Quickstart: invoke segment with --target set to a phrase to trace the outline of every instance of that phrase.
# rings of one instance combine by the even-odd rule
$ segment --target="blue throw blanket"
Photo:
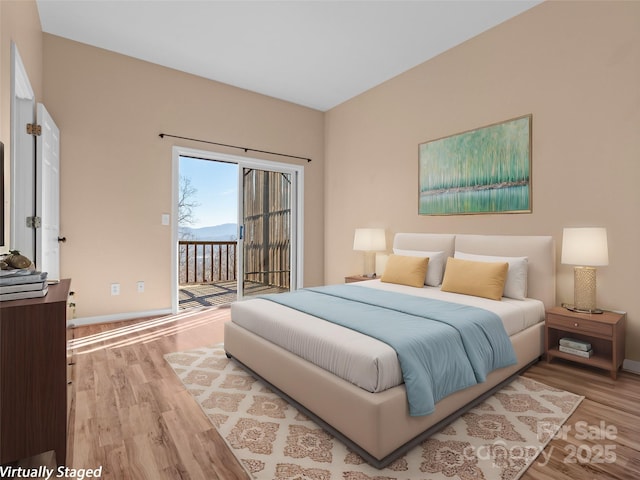
[[[516,358],[513,348],[499,317],[492,312],[479,308],[443,301],[351,285],[334,285],[324,287],[308,288],[282,294],[265,295],[260,297],[312,315],[357,331],[387,343],[397,352],[407,392],[410,416],[418,416],[432,413],[436,402],[454,392],[485,381],[487,374],[495,369],[515,364]]]

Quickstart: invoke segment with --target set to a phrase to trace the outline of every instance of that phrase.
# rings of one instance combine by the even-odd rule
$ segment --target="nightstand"
[[[363,275],[353,275],[349,276],[345,276],[345,283],[351,283],[363,281],[372,280],[380,277],[375,276],[373,277],[370,277]]]
[[[611,378],[616,379],[618,370],[622,364],[625,354],[625,333],[626,313],[618,313],[607,311],[601,314],[586,314],[573,312],[561,307],[554,307],[546,311],[545,332],[545,351],[548,363],[554,358],[560,358],[599,368],[610,371]],[[587,342],[592,345],[593,355],[589,358],[559,351],[559,340],[565,337],[573,338]]]

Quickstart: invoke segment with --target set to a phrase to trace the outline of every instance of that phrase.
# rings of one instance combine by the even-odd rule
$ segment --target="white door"
[[[37,103],[37,124],[41,126],[41,134],[37,136],[36,147],[36,217],[40,217],[40,227],[36,229],[36,265],[37,269],[48,273],[48,279],[60,279],[59,245],[60,215],[59,195],[60,175],[60,160],[59,156],[60,140],[60,131],[46,109],[43,104]]]
[[[24,255],[33,260],[36,254],[34,229],[27,224],[27,218],[35,215],[35,144],[34,137],[27,132],[27,124],[35,123],[35,97],[16,45],[12,43],[12,68],[11,127],[12,142],[11,147],[11,169],[10,236],[9,248],[14,250],[18,250]]]

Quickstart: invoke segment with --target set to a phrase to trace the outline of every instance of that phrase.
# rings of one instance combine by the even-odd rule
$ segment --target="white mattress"
[[[402,375],[396,353],[389,345],[371,337],[267,300],[259,299],[250,299],[233,303],[231,307],[232,321],[242,327],[360,387],[371,392],[383,391],[403,383]],[[437,287],[414,288],[372,280],[358,283],[358,286],[375,288],[465,304],[490,310],[500,317],[509,337],[545,319],[543,302],[534,299],[516,300],[504,298],[500,302],[481,298],[444,292]]]

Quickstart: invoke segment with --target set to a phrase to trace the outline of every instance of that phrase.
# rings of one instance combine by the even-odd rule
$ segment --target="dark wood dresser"
[[[42,298],[8,301],[0,303],[0,463],[4,464],[36,455],[51,450],[55,451],[57,465],[66,465],[67,392],[66,317],[70,279],[49,287],[47,295]]]

